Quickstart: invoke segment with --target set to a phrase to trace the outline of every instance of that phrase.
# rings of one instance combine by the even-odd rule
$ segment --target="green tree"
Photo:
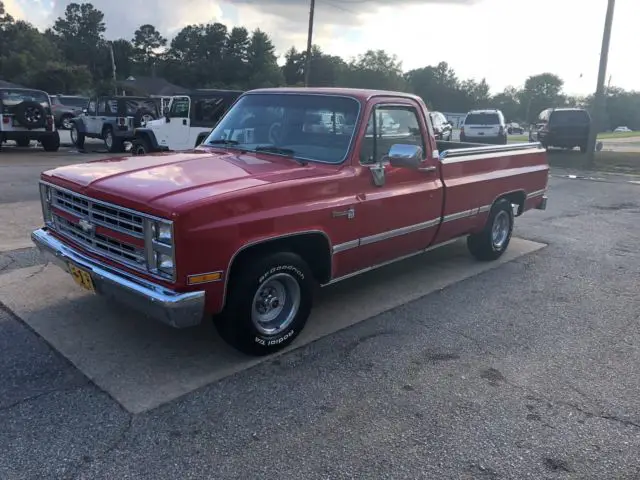
[[[86,65],[90,70],[96,79],[100,77],[102,70],[97,62],[99,56],[100,49],[104,47],[104,33],[106,29],[104,21],[104,14],[89,3],[70,3],[65,10],[64,17],[60,17],[54,22],[53,31],[58,38],[58,43],[67,61],[76,65]]]
[[[403,77],[402,72],[402,64],[396,55],[391,55],[383,50],[368,50],[365,53],[350,61],[347,68],[343,70],[340,80],[340,84],[348,87],[381,89],[401,91],[407,89],[407,83]]]
[[[14,20],[12,16],[6,12],[4,4],[1,0],[0,3],[0,31],[1,33],[6,24],[7,25],[11,24],[15,21]]]
[[[534,122],[541,111],[547,108],[562,106],[565,104],[565,97],[562,92],[564,84],[563,80],[557,75],[548,72],[528,77],[519,96],[520,106],[524,109],[521,113],[523,119],[529,123]]]
[[[133,47],[134,59],[139,68],[140,72],[147,75],[154,73],[154,69],[161,54],[160,49],[166,46],[167,41],[153,25],[149,24],[143,24],[134,33],[134,37],[130,43]]]
[[[509,86],[500,93],[492,97],[491,103],[494,108],[500,109],[503,113],[507,122],[522,121],[520,116],[521,110],[519,98],[519,92],[515,87]]]
[[[248,61],[249,63],[248,53],[251,40],[248,30],[243,27],[234,27],[229,34],[223,49],[222,56],[221,79],[223,83],[233,88],[238,89],[244,88],[244,80],[247,76],[248,72]]]
[[[255,29],[252,33],[248,49],[248,77],[247,88],[268,87],[274,87],[284,85],[284,77],[277,63],[277,58],[275,52],[275,47],[269,36],[264,32],[259,29]]]

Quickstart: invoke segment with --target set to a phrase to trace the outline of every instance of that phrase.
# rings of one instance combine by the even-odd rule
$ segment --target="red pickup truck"
[[[353,89],[256,89],[240,96],[200,147],[188,152],[110,159],[58,168],[42,173],[40,188],[45,225],[31,234],[36,245],[59,263],[84,288],[129,305],[175,328],[193,326],[212,316],[222,337],[234,347],[251,354],[268,354],[289,345],[303,328],[311,311],[314,285],[327,285],[466,236],[470,253],[480,260],[495,260],[508,248],[515,217],[531,209],[544,209],[549,168],[545,151],[538,143],[490,146],[435,141],[426,106],[418,96],[402,93]]]

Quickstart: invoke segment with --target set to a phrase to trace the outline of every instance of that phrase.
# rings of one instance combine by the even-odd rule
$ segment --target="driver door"
[[[178,96],[173,98],[169,115],[168,123],[165,124],[166,132],[166,143],[162,142],[171,150],[187,150],[195,146],[195,138],[190,142],[190,121],[192,107],[190,97],[186,96]]]
[[[83,119],[84,124],[86,133],[90,135],[95,135],[99,134],[98,128],[97,107],[98,103],[97,98],[91,98],[87,106],[87,111]]]

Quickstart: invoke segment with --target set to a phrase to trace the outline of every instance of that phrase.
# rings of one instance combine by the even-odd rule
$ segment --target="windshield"
[[[49,105],[49,97],[43,92],[35,90],[2,90],[0,93],[0,98],[4,105],[16,105],[24,101],[34,101],[41,104],[45,107]]]
[[[494,113],[472,113],[468,114],[464,122],[465,125],[500,125],[500,118],[498,114]]]
[[[231,148],[253,151],[268,148],[271,153],[279,153],[299,159],[326,163],[339,164],[346,158],[353,135],[359,111],[360,105],[355,99],[329,95],[291,94],[267,93],[269,94],[248,94],[241,98],[229,111],[211,133],[204,144],[225,144]]]
[[[582,110],[569,110],[565,111],[554,111],[551,115],[549,123],[556,125],[584,125],[589,124],[590,118],[587,112]]]

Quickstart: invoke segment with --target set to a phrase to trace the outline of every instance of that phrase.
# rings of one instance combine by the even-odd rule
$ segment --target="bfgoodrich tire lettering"
[[[501,199],[494,204],[490,212],[483,230],[479,233],[470,235],[467,239],[467,245],[470,252],[476,259],[483,261],[489,261],[498,259],[504,253],[508,247],[512,234],[514,222],[514,216],[510,201],[506,199]]]
[[[216,327],[224,340],[236,349],[251,355],[266,355],[282,349],[291,344],[304,327],[311,311],[314,285],[314,280],[307,264],[296,254],[285,252],[268,255],[262,259],[258,258],[247,259],[235,268],[229,283],[227,303],[224,312],[214,319]]]

